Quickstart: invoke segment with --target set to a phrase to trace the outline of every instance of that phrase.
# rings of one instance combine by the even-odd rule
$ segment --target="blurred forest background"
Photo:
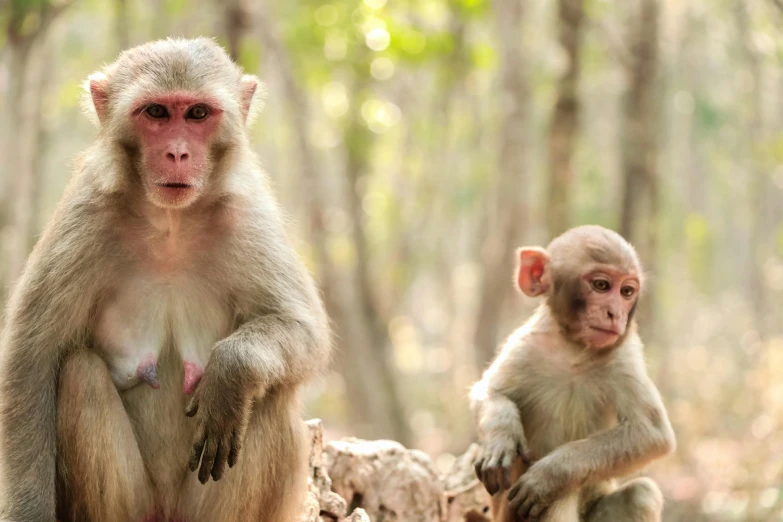
[[[253,131],[253,142],[290,217],[297,246],[319,280],[338,338],[332,374],[308,391],[308,416],[324,417],[329,434],[393,439],[428,452],[444,471],[475,437],[465,395],[504,338],[536,305],[512,290],[513,249],[523,244],[541,244],[571,225],[593,222],[617,229],[634,243],[653,278],[641,318],[651,374],[662,390],[679,438],[677,454],[650,467],[668,498],[665,520],[783,520],[783,74],[783,2],[779,0],[235,0],[0,0],[0,294],[5,295],[64,189],[72,160],[97,134],[78,108],[83,79],[126,47],[164,36],[215,36],[245,68],[268,83],[268,104]]]

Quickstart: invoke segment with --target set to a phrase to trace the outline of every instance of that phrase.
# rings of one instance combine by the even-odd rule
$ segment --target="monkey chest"
[[[530,389],[520,405],[520,411],[526,436],[531,449],[537,458],[547,454],[557,447],[568,442],[584,438],[614,425],[617,421],[616,411],[612,406],[611,391],[602,381],[599,375],[583,375],[563,374],[551,376],[536,385],[536,389]]]
[[[218,291],[194,278],[181,278],[161,279],[140,275],[133,275],[121,282],[100,306],[95,334],[99,350],[108,364],[114,382],[119,390],[125,390],[145,382],[154,387],[155,376],[161,372],[161,353],[168,344],[178,353],[182,361],[204,367],[215,342],[228,334],[232,320],[227,298]]]

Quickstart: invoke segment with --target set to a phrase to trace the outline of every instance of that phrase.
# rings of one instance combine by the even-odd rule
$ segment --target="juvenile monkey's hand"
[[[527,446],[521,429],[512,432],[508,432],[487,439],[482,448],[481,454],[475,464],[475,471],[478,478],[484,485],[491,496],[501,490],[508,490],[511,486],[512,465],[515,459],[520,456],[526,465],[530,462]]]
[[[196,417],[197,425],[189,465],[190,471],[195,471],[201,462],[198,478],[203,485],[209,480],[210,474],[216,482],[222,477],[227,463],[229,468],[236,464],[244,439],[253,399],[252,389],[241,376],[240,370],[230,367],[225,360],[221,360],[215,349],[200,382],[186,409],[186,416]]]
[[[553,502],[565,494],[568,487],[568,471],[557,462],[544,458],[531,466],[518,480],[508,493],[509,505],[509,510],[516,522],[536,522]]]

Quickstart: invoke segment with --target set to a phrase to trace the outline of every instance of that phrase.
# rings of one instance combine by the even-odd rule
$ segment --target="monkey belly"
[[[120,396],[132,426],[143,462],[154,491],[156,502],[154,513],[163,513],[172,518],[178,500],[178,496],[190,473],[187,466],[195,433],[195,421],[184,414],[188,399],[182,388],[184,372],[179,354],[173,345],[167,344],[161,352],[157,367],[159,386],[157,390],[149,386],[137,386],[121,392]]]

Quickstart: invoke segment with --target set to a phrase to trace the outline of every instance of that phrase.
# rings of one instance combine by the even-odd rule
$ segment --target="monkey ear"
[[[524,247],[517,250],[518,263],[517,268],[517,283],[520,290],[528,296],[535,297],[540,295],[548,291],[550,285],[549,266],[549,256],[545,249],[538,247]]]
[[[247,74],[241,78],[240,85],[241,107],[243,117],[247,126],[251,126],[255,118],[262,109],[264,105],[264,101],[266,93],[266,88],[264,84],[260,82],[256,76]]]
[[[104,73],[97,72],[90,75],[84,84],[84,93],[81,104],[83,110],[86,115],[94,124],[99,125],[105,118],[108,105],[108,79]]]

